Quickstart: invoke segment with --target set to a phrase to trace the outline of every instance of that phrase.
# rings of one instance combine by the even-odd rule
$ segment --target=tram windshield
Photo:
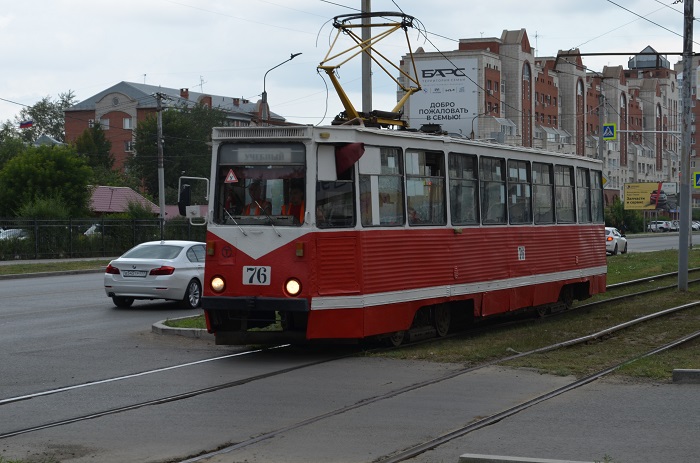
[[[278,143],[280,144],[226,144],[221,146],[219,151],[216,184],[215,222],[220,224],[241,225],[260,225],[299,226],[304,223],[307,212],[305,199],[306,183],[305,151],[303,144]]]

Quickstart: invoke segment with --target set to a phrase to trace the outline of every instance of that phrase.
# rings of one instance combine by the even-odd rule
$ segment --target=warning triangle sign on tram
[[[233,170],[234,169],[230,169],[225,179],[224,183],[236,183],[239,181],[238,180]]]

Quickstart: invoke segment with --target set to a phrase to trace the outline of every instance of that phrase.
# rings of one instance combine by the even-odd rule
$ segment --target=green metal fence
[[[166,221],[159,219],[141,219],[137,220],[119,219],[26,220],[0,219],[0,260],[62,258],[101,257],[111,257],[118,256],[137,244],[147,241],[166,239],[170,240],[174,239],[198,241],[205,241],[206,227],[189,224],[188,220],[179,218]]]

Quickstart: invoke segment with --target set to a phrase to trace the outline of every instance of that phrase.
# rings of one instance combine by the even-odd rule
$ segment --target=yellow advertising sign
[[[676,183],[659,183],[646,182],[642,183],[625,183],[624,188],[624,210],[663,210],[668,211],[676,208],[677,202]]]

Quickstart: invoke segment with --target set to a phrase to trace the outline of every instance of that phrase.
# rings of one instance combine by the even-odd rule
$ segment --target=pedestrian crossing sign
[[[700,189],[700,172],[694,172],[693,174],[694,184],[694,188],[696,189]]]
[[[603,124],[603,139],[607,141],[608,140],[615,140],[616,138],[616,124],[614,123]]]

